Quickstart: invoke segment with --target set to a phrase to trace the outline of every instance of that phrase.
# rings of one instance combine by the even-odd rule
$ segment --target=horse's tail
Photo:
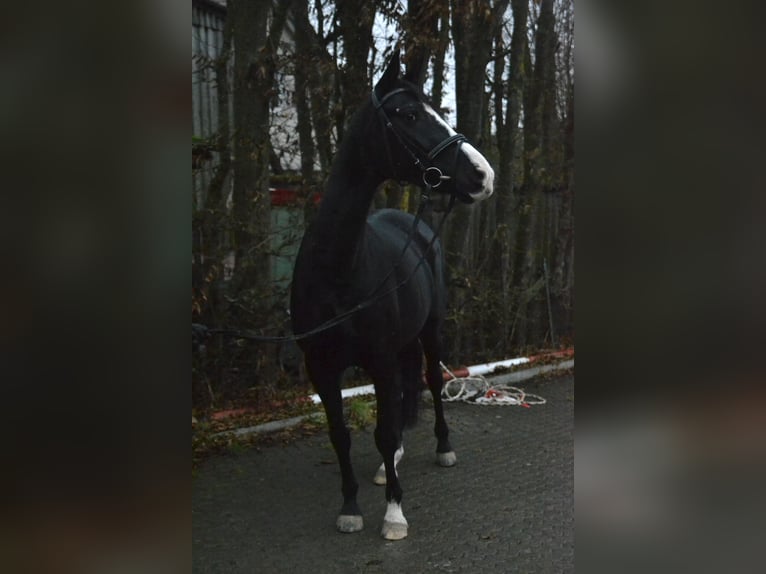
[[[403,391],[403,400],[402,404],[403,414],[403,424],[404,428],[411,428],[417,424],[420,399],[422,389],[409,388],[406,385]]]

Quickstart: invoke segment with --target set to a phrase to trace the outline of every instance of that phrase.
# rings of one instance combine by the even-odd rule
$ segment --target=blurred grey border
[[[766,204],[764,178],[764,87],[760,64],[760,21],[754,3],[616,3],[584,1],[576,2],[576,34],[577,269],[576,556],[578,572],[749,572],[764,567],[759,538],[766,520],[763,488],[766,447],[762,353],[766,320]]]
[[[0,570],[7,572],[167,572],[190,571],[189,474],[189,334],[190,180],[188,139],[190,110],[189,57],[190,4],[173,0],[143,2],[10,4],[4,12],[0,45],[0,121],[2,170],[0,318],[3,404],[0,527],[5,543],[0,546]]]
[[[576,4],[577,146],[577,429],[576,457],[577,569],[586,572],[749,572],[762,563],[757,539],[764,529],[764,369],[760,362],[766,311],[763,88],[759,15],[753,3],[616,3],[581,0]],[[188,289],[189,282],[188,55],[189,5],[165,0],[156,3],[11,5],[5,15],[0,43],[2,163],[0,322],[4,416],[1,530],[7,540],[0,554],[3,571],[188,572],[188,438],[186,434],[189,398]]]

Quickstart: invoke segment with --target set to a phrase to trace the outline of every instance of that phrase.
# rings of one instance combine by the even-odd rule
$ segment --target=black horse
[[[303,239],[294,270],[291,298],[292,331],[300,335],[319,328],[317,333],[301,340],[307,372],[325,407],[331,440],[340,464],[344,502],[336,526],[342,533],[362,530],[363,520],[356,500],[358,485],[350,460],[350,434],[344,423],[340,385],[343,370],[352,365],[363,367],[375,384],[377,407],[376,445],[384,460],[374,482],[386,485],[387,510],[381,534],[387,539],[401,539],[407,535],[407,522],[401,510],[402,491],[395,468],[403,453],[401,430],[415,421],[421,385],[422,355],[426,356],[426,379],[433,398],[436,418],[437,462],[443,466],[453,466],[457,460],[450,444],[441,400],[440,329],[445,317],[444,263],[440,244],[426,224],[403,212],[386,208],[367,218],[376,188],[386,179],[404,180],[451,194],[466,204],[491,196],[494,173],[486,159],[431,108],[420,91],[406,77],[400,76],[399,52],[395,52],[369,100],[356,114],[335,157],[326,191],[315,219]]]

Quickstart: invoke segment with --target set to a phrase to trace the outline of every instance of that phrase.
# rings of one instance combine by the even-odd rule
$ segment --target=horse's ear
[[[381,96],[392,89],[400,73],[400,52],[398,46],[394,51],[384,72],[376,86],[376,92]]]

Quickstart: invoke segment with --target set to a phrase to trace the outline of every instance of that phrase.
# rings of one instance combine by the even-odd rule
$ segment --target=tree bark
[[[455,46],[455,74],[457,131],[465,135],[470,142],[480,149],[484,144],[483,138],[487,125],[487,101],[485,91],[486,67],[491,58],[491,49],[496,29],[508,4],[508,0],[491,2],[487,0],[452,0],[452,29]],[[471,315],[470,301],[468,294],[470,278],[474,276],[474,262],[472,254],[478,248],[471,239],[471,226],[480,219],[476,209],[457,204],[444,231],[444,241],[448,271],[451,275],[451,298],[457,323]],[[456,328],[452,343],[453,351],[470,352],[471,338],[468,332],[463,340],[462,328]]]
[[[567,105],[567,113],[564,126],[564,183],[562,189],[554,258],[552,283],[554,314],[560,326],[560,331],[567,335],[571,334],[573,326],[574,300],[574,84],[568,86]]]
[[[431,94],[432,102],[437,110],[441,110],[443,97],[444,73],[446,52],[449,45],[450,21],[450,16],[449,5],[446,3],[439,3],[440,8],[438,37],[434,51],[433,64],[433,85]]]
[[[317,18],[319,33],[315,31],[308,18],[307,0],[293,0],[294,23],[296,32],[296,72],[302,74],[313,130],[313,136],[316,141],[315,151],[318,156],[321,172],[326,176],[329,172],[332,159],[332,108],[335,98],[333,87],[333,79],[337,72],[336,66],[325,46],[323,34],[324,28],[324,15],[321,9],[321,2],[318,3]]]
[[[315,148],[312,132],[312,125],[309,100],[309,79],[312,59],[308,56],[311,52],[310,37],[305,28],[308,23],[308,0],[293,0],[293,18],[296,28],[294,65],[295,79],[295,102],[301,166],[301,174],[304,186],[311,186],[314,178]]]
[[[368,71],[368,58],[370,47],[373,43],[372,38],[372,29],[375,13],[375,2],[368,0],[347,0],[336,4],[338,20],[343,41],[343,48],[345,59],[345,65],[342,71],[340,80],[342,95],[338,121],[338,142],[342,140],[342,134],[348,121],[364,99],[369,96],[371,81]]]
[[[445,3],[432,0],[409,0],[407,17],[405,21],[405,55],[404,59],[410,80],[421,88],[425,82],[430,58],[437,48],[439,38],[438,25],[441,13],[449,7]],[[416,78],[411,74],[411,70],[417,70]]]
[[[230,0],[228,17],[233,21],[233,39],[235,51],[233,92],[235,133],[234,145],[232,210],[235,264],[231,285],[233,295],[237,298],[246,288],[257,295],[251,300],[263,307],[269,302],[271,289],[269,248],[270,216],[269,174],[271,150],[270,133],[270,103],[275,92],[274,83],[276,68],[275,56],[290,2],[277,3],[272,13],[273,3],[269,0]],[[269,16],[272,20],[267,31]]]
[[[524,65],[527,41],[528,0],[511,0],[513,27],[510,48],[507,53],[509,68],[506,94],[502,78],[506,52],[502,39],[502,30],[498,30],[496,46],[495,95],[496,130],[499,156],[495,195],[496,234],[493,246],[493,266],[497,274],[498,295],[497,299],[499,323],[497,337],[504,349],[509,343],[509,327],[511,323],[511,284],[512,278],[511,255],[513,249],[514,197],[514,167],[517,160],[517,142],[521,141],[519,127],[523,89],[526,75]]]
[[[542,264],[548,240],[546,236],[546,217],[552,202],[544,197],[543,193],[557,188],[557,181],[560,171],[558,163],[557,119],[555,107],[556,90],[555,81],[555,58],[556,42],[553,0],[542,0],[536,25],[535,46],[535,64],[533,70],[530,53],[525,54],[525,66],[531,70],[530,81],[526,87],[524,100],[524,181],[519,190],[517,234],[513,284],[517,302],[512,329],[516,343],[521,346],[531,343],[541,342],[540,332],[545,302],[541,288]]]

